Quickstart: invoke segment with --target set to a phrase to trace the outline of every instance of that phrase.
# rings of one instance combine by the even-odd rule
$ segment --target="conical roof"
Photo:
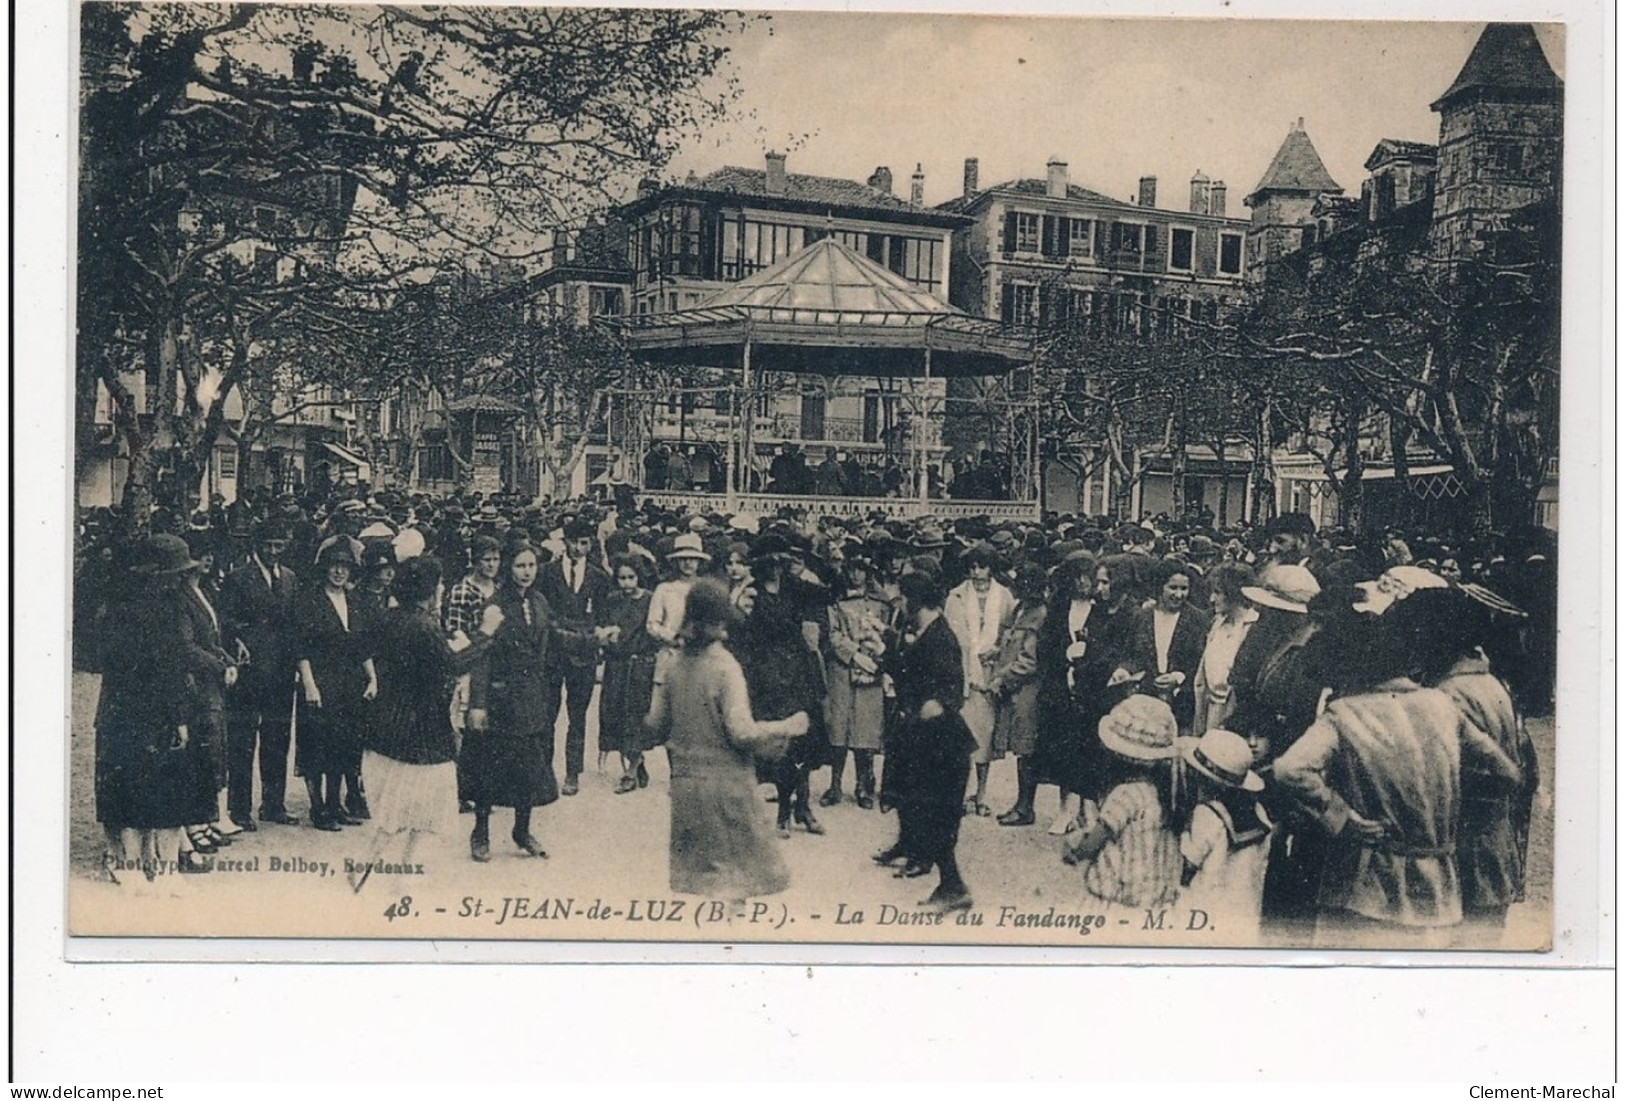
[[[701,308],[728,307],[749,307],[847,313],[957,314],[961,312],[855,252],[835,238],[826,238],[723,290],[701,304]]]
[[[1563,84],[1553,71],[1531,23],[1491,23],[1486,26],[1454,82],[1430,107],[1436,111],[1467,95],[1480,92],[1512,92],[1524,96],[1532,92],[1556,92]]]
[[[1292,191],[1316,194],[1329,192],[1340,193],[1344,190],[1329,174],[1305,130],[1301,117],[1292,128],[1275,155],[1261,180],[1244,201],[1249,206],[1263,193],[1273,191]]]
[[[696,363],[711,367],[744,365],[747,350],[759,367],[792,373],[905,377],[1002,374],[1033,357],[1035,331],[965,314],[831,238],[824,238],[689,309],[619,318],[633,354],[655,363]]]

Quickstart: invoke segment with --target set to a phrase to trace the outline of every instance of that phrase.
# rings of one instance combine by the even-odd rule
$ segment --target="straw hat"
[[[1320,592],[1320,585],[1306,567],[1295,565],[1273,565],[1260,574],[1258,585],[1242,586],[1241,593],[1255,605],[1307,615],[1309,602]]]
[[[1450,585],[1444,578],[1421,567],[1410,565],[1392,566],[1374,581],[1361,582],[1356,586],[1362,594],[1362,599],[1353,605],[1355,611],[1380,616],[1394,604],[1423,589],[1446,588]]]
[[[666,554],[666,558],[671,560],[686,559],[694,559],[707,562],[711,561],[711,557],[704,549],[700,537],[696,534],[690,532],[681,534],[674,539],[672,550]]]
[[[1261,777],[1251,768],[1253,757],[1251,748],[1244,737],[1231,731],[1216,728],[1209,730],[1197,739],[1184,739],[1181,749],[1184,761],[1197,772],[1227,786],[1251,792],[1262,791],[1265,785]]]
[[[1155,696],[1135,694],[1120,702],[1100,721],[1098,732],[1102,743],[1115,753],[1134,760],[1155,761],[1173,759],[1177,754],[1175,742],[1177,722],[1169,705]]]

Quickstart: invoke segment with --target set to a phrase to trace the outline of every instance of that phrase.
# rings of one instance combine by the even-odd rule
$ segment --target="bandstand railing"
[[[1041,517],[1038,501],[1022,502],[999,500],[932,499],[923,501],[915,497],[838,496],[758,493],[718,494],[694,492],[648,491],[638,496],[666,508],[701,512],[724,511],[740,514],[772,515],[785,508],[800,509],[813,516],[863,517],[875,512],[883,512],[890,517],[905,519],[928,517],[946,520],[985,516],[995,520],[1036,520]]]

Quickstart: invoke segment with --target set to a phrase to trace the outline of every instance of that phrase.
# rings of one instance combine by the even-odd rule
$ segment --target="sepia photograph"
[[[1564,344],[1564,23],[1227,19],[640,8],[91,2],[77,7],[71,460],[66,935],[77,938],[329,939],[1546,953],[1553,949],[1558,739],[1559,413],[1564,374],[1602,369]],[[1576,724],[1590,761],[1609,731]]]

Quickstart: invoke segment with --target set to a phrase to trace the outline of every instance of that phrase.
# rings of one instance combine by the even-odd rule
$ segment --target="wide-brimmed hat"
[[[1155,696],[1136,694],[1121,701],[1100,722],[1098,731],[1101,742],[1109,749],[1127,758],[1145,761],[1169,760],[1177,755],[1176,743],[1177,722],[1169,705]]]
[[[1307,615],[1309,602],[1320,593],[1320,585],[1308,568],[1298,565],[1274,565],[1262,571],[1257,585],[1241,586],[1241,594],[1257,606]]]
[[[672,549],[666,554],[666,558],[671,560],[692,559],[709,562],[712,556],[704,550],[702,541],[698,535],[691,533],[684,533],[677,536],[673,541]]]
[[[926,525],[921,528],[908,539],[908,545],[915,549],[934,549],[946,547],[947,541],[941,528],[934,525]]]
[[[792,556],[794,549],[790,539],[778,532],[768,532],[758,537],[751,546],[750,557],[753,561]]]
[[[1363,597],[1353,605],[1355,610],[1367,614],[1381,615],[1397,602],[1420,590],[1449,587],[1449,583],[1441,576],[1421,567],[1412,565],[1398,565],[1388,569],[1374,581],[1359,582],[1357,586]]]
[[[134,568],[137,572],[149,575],[172,575],[202,568],[202,564],[192,558],[191,550],[185,540],[179,536],[170,534],[159,534],[148,537],[143,546],[140,563]]]
[[[1188,765],[1201,774],[1224,785],[1252,792],[1261,791],[1265,786],[1261,777],[1252,769],[1253,757],[1252,750],[1245,738],[1231,731],[1216,728],[1209,730],[1199,738],[1188,738],[1181,741],[1181,754]]]

